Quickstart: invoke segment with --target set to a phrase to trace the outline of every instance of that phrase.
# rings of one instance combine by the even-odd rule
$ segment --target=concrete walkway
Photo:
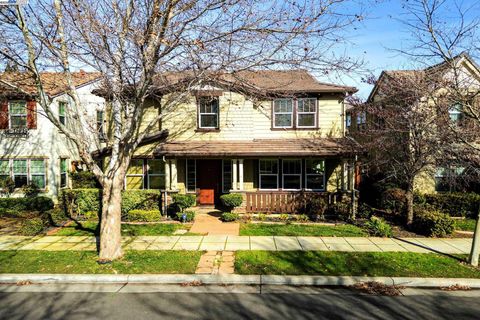
[[[337,251],[360,252],[415,252],[422,253],[437,252],[449,254],[469,254],[472,239],[446,239],[424,238],[405,238],[401,239],[368,237],[301,237],[273,236],[242,236],[208,235],[206,236],[153,236],[123,237],[123,245],[126,250],[187,250],[220,251],[255,250],[280,251],[298,250],[309,251]],[[0,250],[36,250],[63,251],[96,250],[96,241],[95,237],[79,236],[53,236],[33,237],[11,236],[0,236]]]
[[[239,235],[239,230],[240,224],[237,222],[230,222],[226,223],[221,221],[218,216],[214,216],[222,213],[219,211],[213,211],[211,212],[199,213],[196,217],[194,222],[190,230],[191,233],[203,234],[212,235]]]

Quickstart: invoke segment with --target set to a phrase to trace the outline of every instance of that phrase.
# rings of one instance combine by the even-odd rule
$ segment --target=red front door
[[[221,193],[221,180],[222,182],[221,173],[222,175],[221,164],[222,164],[221,160],[197,160],[196,163],[197,184],[197,188],[199,188],[199,205],[214,205],[218,200]]]

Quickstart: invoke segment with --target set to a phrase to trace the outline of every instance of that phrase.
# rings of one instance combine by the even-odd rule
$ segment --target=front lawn
[[[172,235],[177,230],[181,229],[188,230],[189,226],[180,224],[158,223],[153,224],[122,224],[121,228],[123,236],[141,236]],[[88,236],[97,235],[97,222],[88,221],[86,222],[74,223],[57,231],[54,235],[59,236]]]
[[[437,277],[468,278],[480,278],[480,270],[461,263],[457,260],[452,258],[434,254],[395,252],[373,252],[369,253],[363,252],[294,251],[240,251],[236,253],[235,264],[235,273],[242,274],[315,275],[336,276],[385,276],[408,277]]]
[[[456,230],[467,231],[472,231],[472,233],[475,229],[476,221],[475,219],[457,219],[459,220],[455,220],[455,228]]]
[[[202,252],[198,251],[126,251],[124,258],[107,265],[100,265],[96,262],[98,258],[97,252],[85,251],[0,251],[0,273],[46,273],[87,274],[91,273],[98,274],[140,274],[144,273],[151,274],[159,274],[163,273],[172,274],[193,274],[199,261]]]
[[[335,226],[323,225],[312,225],[290,224],[280,225],[282,224],[249,223],[241,224],[240,233],[241,236],[327,236],[350,237],[368,236],[366,232],[357,226],[344,224]]]

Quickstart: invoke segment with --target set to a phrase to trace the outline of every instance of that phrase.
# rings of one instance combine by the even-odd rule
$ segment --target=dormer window
[[[219,97],[198,97],[198,127],[202,129],[219,129]]]
[[[9,104],[10,128],[13,129],[22,129],[27,128],[27,111],[26,102],[24,101],[10,101]]]

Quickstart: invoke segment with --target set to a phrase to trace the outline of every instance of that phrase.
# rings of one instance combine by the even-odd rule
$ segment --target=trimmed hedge
[[[193,211],[187,211],[183,212],[177,212],[176,215],[178,220],[182,222],[190,222],[194,221],[195,217],[195,212]],[[184,214],[185,216],[185,221],[183,218]]]
[[[27,219],[23,221],[19,233],[25,236],[33,236],[43,232],[44,228],[44,223],[42,219],[37,217],[35,218]]]
[[[417,204],[430,206],[437,210],[447,213],[451,216],[456,217],[465,217],[476,218],[477,216],[480,204],[480,195],[475,193],[440,193],[436,194],[427,194],[425,195],[415,194],[415,201]]]
[[[412,229],[417,233],[433,237],[443,237],[449,235],[453,233],[455,229],[455,221],[448,215],[436,210],[424,209],[416,209],[415,212],[413,221],[412,225]]]
[[[233,193],[229,194],[225,194],[220,196],[220,199],[223,205],[230,210],[234,209],[234,208],[238,207],[242,204],[243,200],[243,196],[240,194],[236,193]]]
[[[95,212],[99,217],[101,213],[101,189],[65,189],[62,194],[62,200],[64,208],[72,215],[81,215],[91,219],[95,217]],[[153,210],[160,211],[160,204],[161,196],[159,190],[126,190],[122,192],[122,218],[127,218],[129,212],[133,210]]]
[[[129,211],[127,215],[125,220],[128,221],[148,222],[152,222],[159,221],[161,217],[160,211],[158,210],[141,210],[135,209],[137,210],[133,210]]]
[[[175,206],[182,212],[186,209],[195,205],[196,203],[196,196],[191,194],[174,194],[170,197],[172,197],[173,205]]]
[[[0,198],[0,215],[20,215],[25,212],[36,211],[44,212],[50,210],[54,208],[54,204],[52,199],[48,197],[42,196],[30,198]]]
[[[230,222],[237,221],[239,219],[239,215],[238,213],[226,212],[224,213],[223,213],[221,217],[222,221],[226,222]]]

